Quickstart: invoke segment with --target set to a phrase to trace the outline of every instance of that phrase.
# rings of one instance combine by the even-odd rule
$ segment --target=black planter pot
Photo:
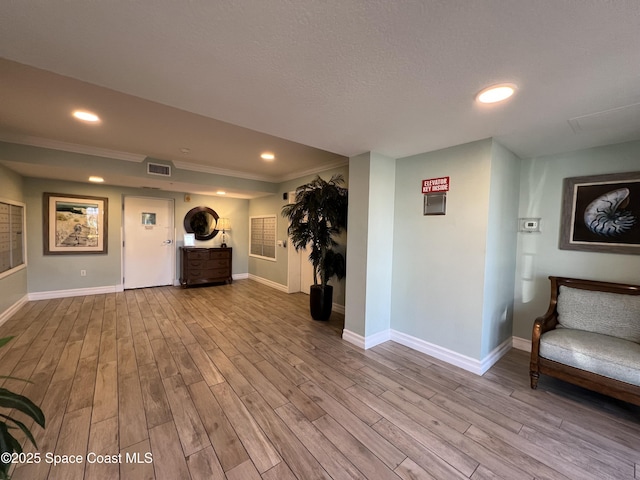
[[[332,309],[332,304],[333,288],[330,284],[323,287],[320,285],[312,285],[310,288],[310,309],[311,315],[314,320],[328,320],[331,315]]]

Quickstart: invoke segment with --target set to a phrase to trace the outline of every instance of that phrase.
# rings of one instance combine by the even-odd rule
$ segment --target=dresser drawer
[[[203,248],[181,247],[181,270],[180,283],[185,287],[193,285],[200,285],[218,283],[232,283],[232,249],[228,248]]]
[[[186,255],[189,260],[205,260],[209,258],[209,253],[207,250],[203,249],[199,249],[195,250],[188,250],[186,251]]]
[[[209,260],[201,259],[192,259],[190,256],[187,261],[187,263],[189,270],[196,269],[200,269],[205,268],[206,264]]]
[[[206,262],[206,268],[210,269],[213,268],[228,268],[230,263],[228,259],[211,259]]]
[[[212,269],[209,269],[205,271],[205,275],[207,278],[214,279],[220,279],[225,280],[228,276],[229,278],[229,272],[228,268],[216,268]]]
[[[227,259],[231,258],[231,252],[228,250],[211,250],[210,253],[210,259]]]
[[[189,258],[188,262],[188,266],[189,270],[196,269],[201,269],[224,268],[228,268],[229,264],[229,259],[198,260],[194,260]]]
[[[188,272],[184,274],[185,279],[188,280],[192,280],[200,278],[203,278],[203,269],[201,268],[190,268]]]

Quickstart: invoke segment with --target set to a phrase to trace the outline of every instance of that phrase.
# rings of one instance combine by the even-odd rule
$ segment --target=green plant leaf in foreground
[[[35,447],[37,448],[37,444],[33,436],[28,428],[24,423],[2,414],[0,414],[0,417],[6,418],[9,421],[17,425],[22,431],[34,446]],[[7,424],[7,428],[13,428],[8,426]],[[21,449],[18,451],[18,452],[22,450]]]
[[[22,453],[22,447],[20,443],[12,434],[12,430],[19,430],[23,432],[28,440],[37,448],[36,442],[34,437],[27,426],[22,422],[6,414],[1,413],[0,416],[0,454]],[[45,417],[41,409],[28,398],[22,395],[12,392],[5,388],[0,388],[0,408],[4,408],[25,414],[43,428],[45,427]],[[9,473],[12,463],[0,460],[0,480],[6,480],[10,478]],[[13,337],[0,338],[0,347],[5,346]],[[0,376],[0,379],[5,379],[18,380],[30,383],[30,381],[8,376]]]
[[[26,397],[12,392],[4,388],[0,388],[0,407],[11,409],[15,409],[25,414],[31,418],[42,427],[45,428],[45,418],[42,410],[29,399]]]

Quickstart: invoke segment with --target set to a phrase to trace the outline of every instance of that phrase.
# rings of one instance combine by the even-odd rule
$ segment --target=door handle
[[[162,245],[163,244],[164,245],[168,245],[172,244],[172,240],[170,239],[163,241]]]

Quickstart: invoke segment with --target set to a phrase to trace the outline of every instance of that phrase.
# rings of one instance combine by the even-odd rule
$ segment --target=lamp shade
[[[216,229],[219,230],[227,231],[231,230],[231,226],[230,221],[228,218],[219,218],[217,222]]]

